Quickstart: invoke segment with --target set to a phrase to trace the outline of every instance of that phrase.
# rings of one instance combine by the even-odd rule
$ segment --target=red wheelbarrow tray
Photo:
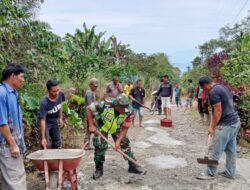
[[[58,171],[59,169],[59,161],[63,159],[63,170],[66,171],[75,170],[79,164],[83,155],[84,155],[85,151],[81,149],[47,149],[45,150],[39,150],[32,153],[27,156],[27,158],[31,160],[34,165],[41,171],[44,171],[44,161],[47,161],[48,165],[49,171]]]

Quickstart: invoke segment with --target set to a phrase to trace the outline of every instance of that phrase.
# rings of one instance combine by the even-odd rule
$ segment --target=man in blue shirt
[[[24,136],[22,122],[22,114],[20,106],[18,102],[18,94],[17,90],[23,86],[25,69],[20,65],[14,64],[10,64],[2,71],[2,79],[3,83],[0,87],[0,168],[2,175],[2,189],[21,190],[19,189],[26,190],[26,176],[23,161],[23,155],[26,149],[24,141]]]

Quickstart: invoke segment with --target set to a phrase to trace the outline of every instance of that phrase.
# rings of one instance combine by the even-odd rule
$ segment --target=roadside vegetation
[[[180,76],[180,70],[174,67],[169,63],[168,56],[163,53],[157,53],[152,55],[148,55],[144,53],[136,53],[130,48],[129,44],[124,44],[114,36],[107,37],[104,32],[96,32],[96,26],[88,27],[83,20],[82,28],[77,28],[73,34],[66,34],[62,37],[52,32],[51,28],[49,24],[36,19],[36,13],[43,1],[41,0],[26,0],[22,1],[14,0],[1,0],[0,5],[0,71],[10,62],[23,64],[27,69],[25,86],[20,93],[20,101],[24,114],[24,118],[26,142],[29,148],[39,146],[35,142],[39,143],[38,136],[39,131],[36,124],[40,98],[46,94],[46,89],[45,84],[48,79],[55,79],[59,80],[64,91],[72,87],[76,88],[77,95],[64,104],[63,108],[66,118],[65,122],[71,132],[80,132],[84,125],[84,112],[83,114],[84,102],[83,95],[88,86],[88,80],[93,77],[98,78],[101,84],[100,90],[103,90],[107,82],[111,80],[114,75],[118,75],[124,84],[129,78],[133,83],[140,77],[143,81],[149,95],[153,87],[159,84],[160,77],[167,72],[173,81],[178,81]]]
[[[212,39],[199,46],[200,55],[195,58],[192,62],[192,67],[187,72],[183,74],[182,78],[182,82],[186,82],[188,78],[192,78],[197,84],[199,77],[203,75],[209,75],[217,82],[222,83],[228,87],[233,94],[235,102],[241,118],[242,126],[241,136],[250,142],[249,135],[248,135],[250,128],[250,26],[250,15],[249,15],[241,21],[237,23],[233,26],[226,26],[220,29],[219,33],[219,37],[216,39]]]

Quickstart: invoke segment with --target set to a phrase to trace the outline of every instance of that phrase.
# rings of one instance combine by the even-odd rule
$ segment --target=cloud
[[[99,0],[76,0],[72,1],[66,0],[53,0],[44,2],[38,19],[48,22],[51,26],[54,32],[62,36],[67,32],[74,33],[75,29],[82,27],[83,21],[90,27],[97,24],[97,32],[102,31],[107,31],[106,36],[116,35],[119,40],[125,43],[129,43],[134,51],[151,53],[158,52],[167,52],[172,56],[171,60],[183,69],[187,66],[183,64],[178,65],[177,63],[189,63],[198,54],[198,50],[194,47],[212,38],[216,38],[219,34],[218,32],[221,27],[231,22],[239,10],[245,0],[154,0],[120,0],[122,1],[112,0],[101,1]],[[237,20],[239,20],[247,14],[245,9]]]
[[[49,13],[41,14],[38,19],[45,21],[49,21],[50,24],[73,25],[80,25],[84,22],[85,22],[89,25],[106,25],[112,27],[123,28],[130,27],[135,25],[139,25],[150,24],[153,22],[151,18],[138,15],[125,14],[121,14],[114,12],[115,13],[109,12],[91,12],[93,13],[86,12],[88,13],[80,12],[58,12],[54,13]]]

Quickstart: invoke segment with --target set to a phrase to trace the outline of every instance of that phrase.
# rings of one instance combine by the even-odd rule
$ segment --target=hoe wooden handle
[[[208,135],[207,144],[207,148],[206,155],[204,156],[208,156],[209,152],[210,145],[211,141],[211,134]]]
[[[119,153],[127,159],[136,165],[141,167],[134,159],[130,157],[125,153],[123,151],[119,149],[116,151]],[[113,147],[111,148],[115,148],[115,145],[108,139],[99,131],[97,129],[97,134],[104,140],[109,144]]]

